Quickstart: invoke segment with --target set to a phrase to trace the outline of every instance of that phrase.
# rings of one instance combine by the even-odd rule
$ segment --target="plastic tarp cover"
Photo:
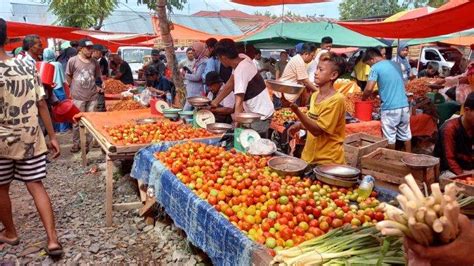
[[[338,22],[338,24],[351,30],[358,32],[367,36],[390,38],[424,38],[442,35],[469,29],[474,26],[474,18],[473,14],[474,6],[474,1],[464,0],[457,0],[449,2],[435,11],[426,15],[409,19],[404,19],[392,22],[379,22],[369,23],[347,22]]]
[[[283,23],[275,24],[260,32],[242,39],[238,41],[253,44],[263,43],[268,44],[279,44],[290,47],[300,42],[307,42],[320,43],[322,38],[329,35],[333,40],[333,45],[338,46],[364,47],[386,46],[385,44],[374,38],[365,36],[331,22],[309,22],[307,23]]]
[[[131,175],[134,178],[142,181],[155,189],[155,195],[157,202],[165,208],[166,212],[173,220],[176,225],[185,231],[189,240],[196,246],[202,249],[211,259],[214,265],[252,265],[252,253],[260,247],[248,238],[237,228],[226,219],[223,215],[219,213],[209,204],[200,198],[185,185],[159,161],[154,158],[154,152],[165,151],[177,143],[164,143],[142,149],[136,154],[133,165]],[[207,144],[216,145],[219,139],[201,141]]]
[[[267,6],[289,4],[302,4],[319,3],[328,2],[331,0],[232,0],[232,2],[239,4],[247,5],[252,6]]]

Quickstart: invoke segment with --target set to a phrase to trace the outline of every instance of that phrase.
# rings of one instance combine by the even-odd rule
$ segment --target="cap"
[[[298,45],[297,43],[295,47],[296,53],[301,53],[303,45],[305,44],[303,43],[298,43]]]
[[[159,56],[160,55],[160,51],[157,49],[152,49],[151,54],[151,56]]]
[[[212,72],[207,73],[205,77],[205,82],[207,86],[209,86],[216,83],[220,83],[223,82],[221,78],[220,77],[219,73],[215,71],[210,71]]]
[[[95,45],[88,39],[82,39],[79,41],[79,45],[77,46],[81,47],[85,47],[92,46]]]

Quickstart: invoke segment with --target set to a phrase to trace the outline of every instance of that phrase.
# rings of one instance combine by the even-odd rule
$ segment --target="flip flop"
[[[59,257],[63,255],[64,253],[62,246],[59,243],[59,246],[55,248],[49,250],[47,246],[44,247],[45,252],[50,256],[53,257]]]
[[[4,243],[9,245],[14,246],[18,245],[20,242],[20,238],[18,238],[14,240],[0,239],[0,244]]]

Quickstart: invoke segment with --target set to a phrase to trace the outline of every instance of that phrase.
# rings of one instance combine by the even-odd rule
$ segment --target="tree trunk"
[[[165,47],[165,52],[167,60],[167,67],[171,69],[172,73],[172,77],[174,84],[176,88],[176,95],[175,99],[174,104],[181,107],[185,105],[184,104],[186,99],[186,91],[184,85],[183,79],[180,74],[178,68],[178,64],[176,59],[174,47],[173,40],[170,30],[170,25],[169,21],[167,17],[167,0],[157,0],[157,12],[160,30],[160,35],[162,40]]]

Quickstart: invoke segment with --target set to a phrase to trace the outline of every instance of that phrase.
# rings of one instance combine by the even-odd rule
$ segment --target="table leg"
[[[83,167],[87,166],[87,150],[86,146],[87,146],[86,134],[86,130],[85,126],[81,123],[80,124],[80,137],[81,149],[82,165]]]
[[[106,156],[106,200],[105,204],[106,214],[106,226],[110,227],[111,225],[112,227],[113,217],[113,165],[113,161],[108,157],[110,156]]]

